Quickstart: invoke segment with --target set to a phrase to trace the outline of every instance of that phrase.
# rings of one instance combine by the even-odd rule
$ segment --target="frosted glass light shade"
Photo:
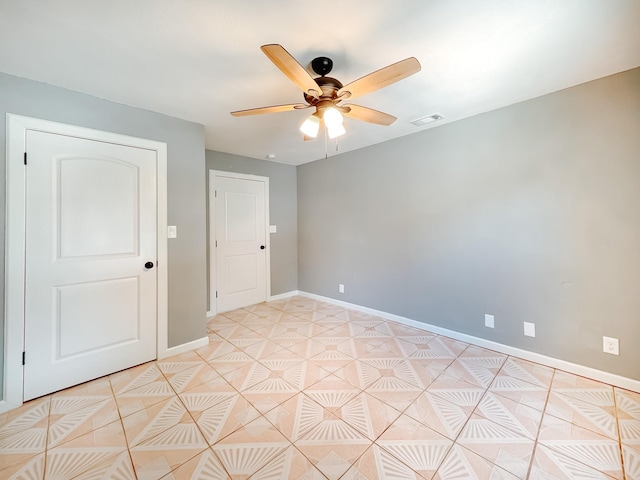
[[[327,127],[327,129],[328,135],[330,139],[333,139],[345,134],[346,132],[344,126],[340,124],[336,127],[331,128]]]
[[[318,134],[320,126],[320,119],[314,114],[306,119],[301,126],[300,131],[309,137],[315,138]]]
[[[323,118],[324,122],[328,129],[335,128],[342,125],[343,121],[343,116],[336,108],[330,107],[324,110],[323,114]]]

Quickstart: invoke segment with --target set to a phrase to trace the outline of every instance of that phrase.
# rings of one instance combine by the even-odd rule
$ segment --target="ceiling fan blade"
[[[279,44],[269,44],[260,47],[267,57],[294,83],[306,93],[318,99],[322,92],[319,86],[308,72],[296,61],[294,57]]]
[[[395,122],[396,117],[370,108],[357,105],[350,104],[343,106],[350,108],[349,112],[344,114],[346,117],[379,125],[388,126]]]
[[[348,84],[340,89],[337,94],[338,98],[345,95],[345,98],[353,99],[372,92],[390,85],[411,75],[421,70],[421,65],[415,57],[411,57],[390,65],[360,78]]]
[[[275,113],[294,110],[302,109],[311,107],[310,105],[300,104],[288,104],[284,105],[280,105],[263,107],[250,109],[231,112],[231,115],[238,117],[270,113]]]

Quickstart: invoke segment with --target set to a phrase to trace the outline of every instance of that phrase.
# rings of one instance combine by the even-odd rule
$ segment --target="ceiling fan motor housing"
[[[313,59],[311,63],[312,68],[315,73],[319,75],[323,76],[331,72],[333,66],[333,62],[330,58],[326,57],[318,57]]]
[[[338,90],[343,87],[342,83],[338,80],[334,78],[330,77],[322,76],[314,79],[320,88],[321,91],[320,94],[321,99],[332,99],[336,98]],[[314,105],[318,100],[311,96],[305,93],[304,96],[306,102],[311,105]]]

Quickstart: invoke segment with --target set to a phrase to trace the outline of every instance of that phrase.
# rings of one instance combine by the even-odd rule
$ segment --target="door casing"
[[[25,251],[26,173],[24,158],[27,131],[34,130],[147,149],[156,152],[157,194],[157,352],[158,359],[163,357],[168,348],[168,302],[167,207],[167,148],[166,143],[133,137],[7,113],[6,202],[5,258],[5,312],[4,365],[4,397],[0,405],[0,412],[20,406],[23,402],[23,377],[22,354],[24,346]]]
[[[217,275],[215,243],[216,237],[215,196],[215,180],[216,176],[222,176],[231,178],[258,181],[264,182],[266,187],[265,192],[265,224],[267,230],[265,234],[266,250],[265,267],[266,297],[267,301],[271,296],[270,271],[270,248],[269,217],[269,177],[214,170],[209,170],[208,195],[209,247],[209,310],[206,315],[210,317],[217,314],[217,303],[216,299],[217,283]]]

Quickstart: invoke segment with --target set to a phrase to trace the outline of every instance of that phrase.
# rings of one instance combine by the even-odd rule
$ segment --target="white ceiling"
[[[347,134],[338,140],[341,153],[412,133],[640,66],[640,0],[357,0],[321,3],[301,0],[0,0],[0,71],[204,124],[208,149],[263,159],[272,152],[278,162],[297,165],[324,157],[326,145],[322,139],[304,143],[298,128],[310,110],[238,118],[230,116],[229,111],[302,101],[302,93],[259,50],[261,44],[280,43],[305,67],[316,56],[329,56],[335,63],[330,75],[346,83],[396,61],[415,55],[422,65],[422,72],[353,102],[398,116],[393,126],[385,127],[345,119]],[[415,127],[408,122],[437,111],[446,119],[431,126]],[[337,153],[334,141],[327,148],[329,156]]]

